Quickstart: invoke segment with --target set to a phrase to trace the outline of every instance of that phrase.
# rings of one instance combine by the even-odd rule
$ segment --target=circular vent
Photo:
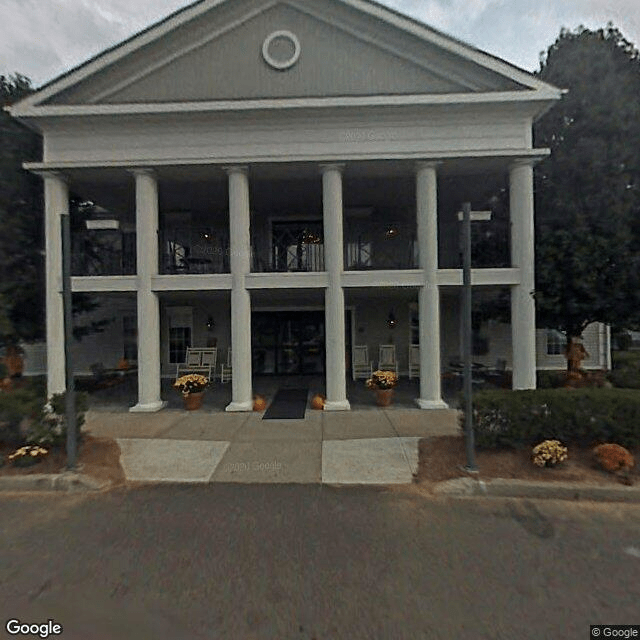
[[[297,37],[289,31],[283,30],[279,30],[274,32],[267,37],[263,43],[262,52],[264,60],[273,68],[279,70],[285,70],[290,68],[296,63],[299,58],[301,50],[300,43]]]

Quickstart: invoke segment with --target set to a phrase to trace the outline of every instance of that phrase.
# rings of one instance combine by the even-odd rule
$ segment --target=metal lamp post
[[[491,211],[471,211],[471,204],[468,202],[463,204],[462,211],[458,213],[458,218],[462,223],[463,286],[463,370],[464,382],[463,387],[465,410],[465,441],[467,462],[463,470],[471,473],[478,473],[475,457],[475,442],[473,426],[472,403],[472,298],[471,273],[471,221],[491,220]]]
[[[67,456],[67,468],[74,471],[77,466],[77,427],[75,393],[75,389],[71,348],[73,337],[72,302],[71,277],[71,245],[70,218],[69,214],[61,214],[62,246],[62,285],[64,320],[65,381],[66,385],[65,402],[65,411],[67,430],[67,440],[66,444]]]

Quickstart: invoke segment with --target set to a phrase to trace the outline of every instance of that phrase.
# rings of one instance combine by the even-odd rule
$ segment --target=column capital
[[[535,157],[536,158],[528,157],[521,158],[517,158],[512,160],[509,165],[509,169],[511,170],[523,167],[534,167],[537,163],[541,161],[541,158]]]
[[[222,170],[229,176],[239,173],[247,177],[249,170],[249,165],[244,165],[238,164],[236,165],[228,165],[222,166]]]
[[[146,167],[137,167],[128,170],[130,174],[136,178],[141,177],[149,177],[157,179],[157,175],[156,171],[150,168]]]
[[[437,170],[437,168],[443,164],[443,161],[437,160],[420,160],[415,163],[415,169],[416,173],[422,170],[426,169],[430,169]]]
[[[54,179],[64,183],[65,184],[69,184],[69,178],[63,172],[56,170],[35,170],[30,172],[39,176],[44,179]]]
[[[336,171],[342,174],[346,166],[346,163],[334,162],[330,163],[322,163],[318,165],[321,173],[323,174],[330,171]]]

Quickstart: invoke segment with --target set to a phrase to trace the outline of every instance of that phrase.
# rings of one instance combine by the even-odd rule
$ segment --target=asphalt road
[[[64,627],[61,638],[82,640],[205,639],[387,640],[420,639],[588,639],[590,624],[640,624],[640,506],[505,500],[435,500],[410,489],[331,488],[316,486],[247,486],[211,485],[128,488],[98,495],[0,495],[0,637],[13,637],[4,630],[8,618],[39,624],[50,618]]]

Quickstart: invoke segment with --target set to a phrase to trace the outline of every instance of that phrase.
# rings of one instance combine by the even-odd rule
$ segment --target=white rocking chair
[[[368,351],[368,347],[365,345],[354,345],[352,348],[352,376],[354,381],[359,378],[370,378],[373,371],[373,365],[369,358]]]
[[[176,368],[176,379],[185,374],[200,374],[205,375],[211,382],[215,373],[217,353],[217,348],[197,348],[189,347],[187,349],[184,363],[179,363]]]
[[[410,381],[413,377],[420,377],[420,349],[419,345],[413,344],[409,346],[409,357],[408,361],[409,365],[409,377]]]
[[[379,349],[378,370],[387,371],[394,371],[397,376],[398,374],[398,369],[395,345],[379,345]]]
[[[221,363],[220,380],[221,383],[225,383],[231,381],[232,377],[232,349],[230,346],[227,351],[227,359],[226,363]]]

